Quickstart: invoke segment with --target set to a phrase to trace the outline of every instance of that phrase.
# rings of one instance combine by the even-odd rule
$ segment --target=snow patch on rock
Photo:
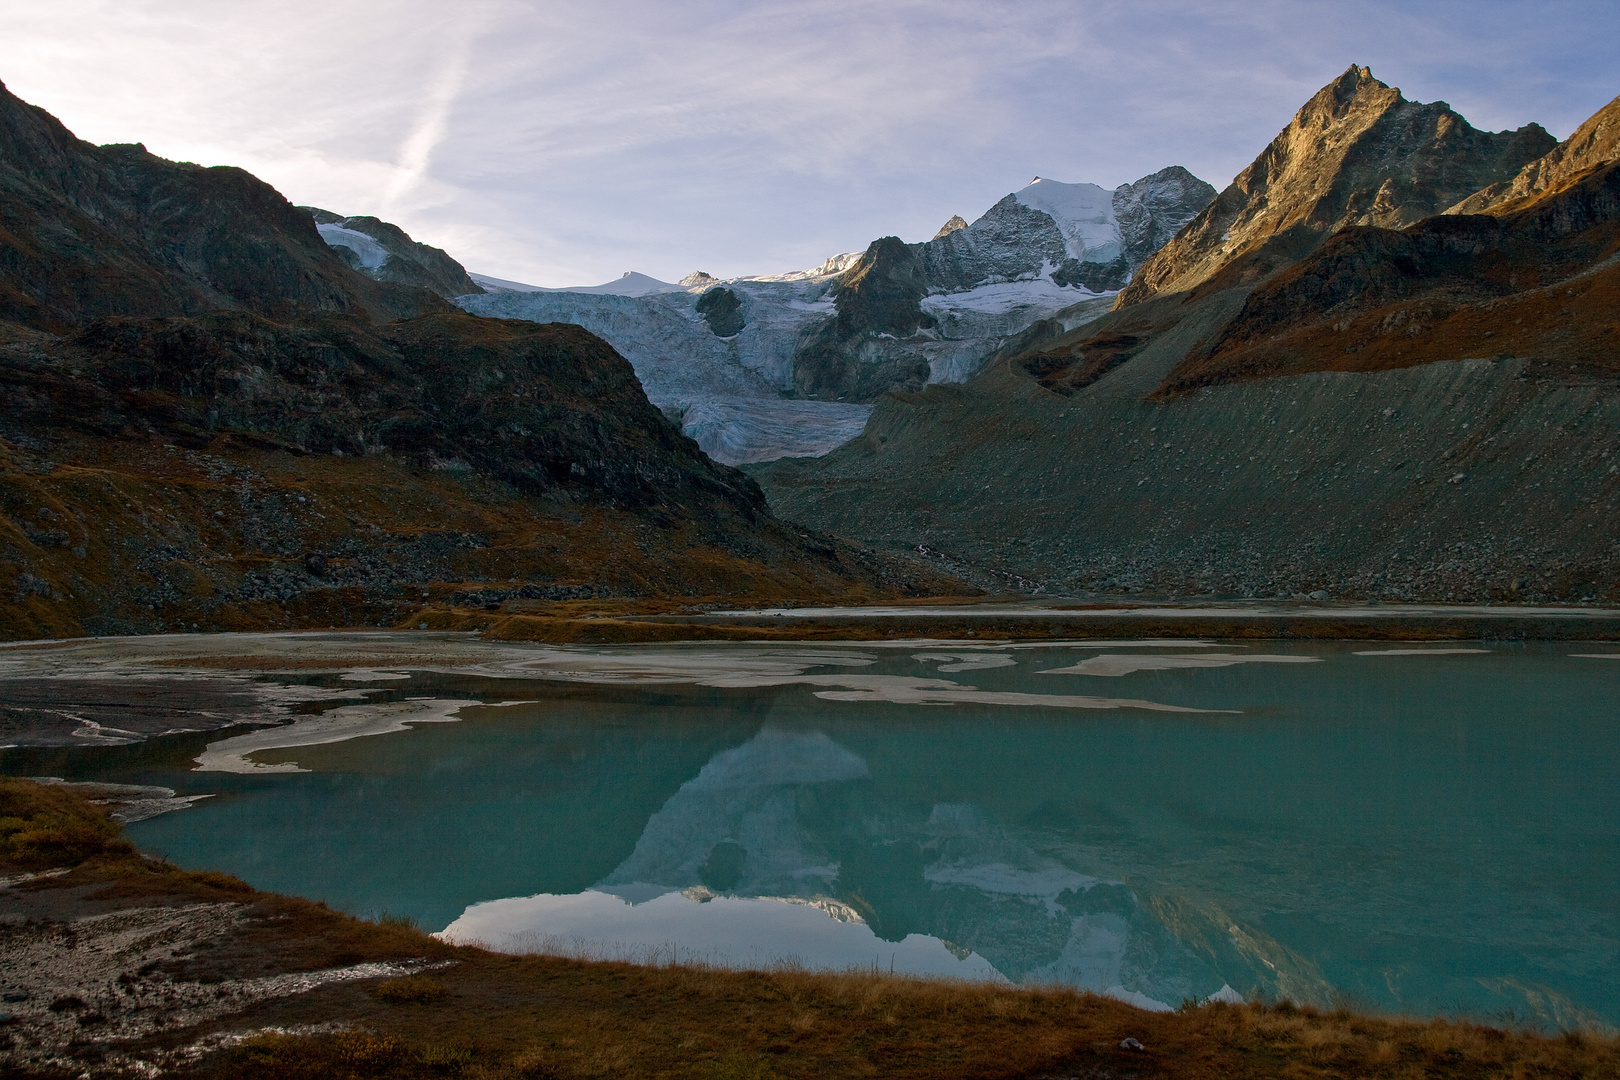
[[[368,270],[377,270],[387,261],[389,254],[375,239],[364,233],[335,224],[318,224],[317,229],[328,245],[334,247],[346,247],[355,253],[361,267]]]
[[[1091,183],[1064,183],[1038,177],[1029,185],[1014,194],[1017,201],[1027,207],[1045,213],[1052,218],[1063,238],[1065,252],[1071,257],[1083,262],[1108,263],[1121,254],[1122,246],[1119,225],[1114,209],[1115,193]]]

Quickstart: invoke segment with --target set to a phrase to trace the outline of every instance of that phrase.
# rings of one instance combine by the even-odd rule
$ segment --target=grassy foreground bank
[[[1070,990],[1026,990],[868,974],[754,973],[513,957],[444,944],[400,922],[358,920],[309,901],[259,892],[224,874],[187,872],[138,854],[100,807],[77,791],[0,777],[0,981],[7,1018],[0,1030],[0,1077],[151,1075],[270,1078],[429,1077],[507,1078],[634,1077],[749,1078],[832,1077],[1548,1077],[1620,1077],[1620,1041],[1577,1032],[1554,1037],[1440,1020],[1424,1022],[1279,1006],[1213,1004],[1162,1015]],[[130,926],[161,926],[167,931],[130,934]]]

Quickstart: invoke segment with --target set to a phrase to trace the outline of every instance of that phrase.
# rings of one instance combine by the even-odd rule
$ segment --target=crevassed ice
[[[375,239],[364,233],[333,223],[317,224],[318,231],[329,246],[338,247],[346,247],[355,252],[362,266],[368,269],[378,269],[387,261],[388,253]]]

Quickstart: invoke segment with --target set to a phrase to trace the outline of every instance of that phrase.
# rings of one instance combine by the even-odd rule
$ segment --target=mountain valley
[[[1561,144],[1534,125],[1513,132],[1479,133],[1443,104],[1411,104],[1363,68],[1352,68],[1312,99],[1253,165],[1145,263],[1104,316],[1077,327],[1039,322],[1003,347],[965,387],[935,386],[882,399],[861,438],[825,457],[750,466],[782,514],[898,551],[925,552],[974,579],[1066,594],[1589,602],[1620,598],[1620,450],[1614,255],[1619,249],[1614,102]]]
[[[637,274],[593,288],[544,290],[478,274],[382,220],[292,205],[246,172],[165,162],[138,147],[82,144],[46,114],[5,95],[0,345],[11,636],[174,627],[396,623],[451,597],[567,603],[582,597],[890,595],[978,587],[1059,594],[1589,602],[1617,596],[1616,294],[1618,101],[1560,144],[1537,126],[1480,132],[1443,103],[1417,104],[1355,66],[1314,96],[1270,146],[1222,193],[1175,166],[1114,190],[1038,178],[970,223],[957,216],[924,244],[887,237],[805,272],[720,280],[698,271],[674,285]]]
[[[1415,103],[1358,64],[1329,81],[1221,191],[1176,164],[1113,188],[1039,178],[916,243],[889,234],[802,271],[544,288],[479,272],[420,238],[553,236],[540,265],[595,264],[631,231],[651,252],[681,228],[742,236],[766,154],[690,102],[740,96],[773,138],[823,150],[794,182],[830,186],[849,145],[859,124],[910,117],[933,159],[887,137],[852,188],[768,208],[764,221],[846,230],[862,197],[934,198],[890,179],[946,160],[1028,176],[1008,133],[1058,161],[1167,159],[1164,101],[1218,133],[1162,76],[1198,38],[1154,37],[1160,76],[1103,99],[1053,79],[1052,60],[1105,73],[1106,49],[1067,46],[1048,24],[966,35],[961,55],[907,33],[929,71],[964,77],[975,108],[946,110],[931,83],[909,113],[816,52],[841,38],[763,36],[745,95],[718,60],[746,20],[681,9],[654,26],[655,58],[598,11],[579,18],[624,59],[610,65],[506,6],[451,14],[461,46],[410,5],[342,29],[343,86],[382,76],[392,135],[345,95],[298,113],[283,177],[303,206],[246,170],[166,160],[137,143],[97,145],[0,87],[0,1077],[467,1078],[1142,1078],[1620,1076],[1619,922],[1620,755],[1620,97],[1559,140],[1538,124],[1481,131],[1445,102]],[[973,73],[1026,83],[1039,128],[1019,128]],[[1217,111],[1238,108],[1237,49],[1222,51]],[[429,37],[426,65],[401,36],[379,57],[390,17]],[[760,70],[789,87],[797,113],[758,91]],[[290,69],[324,60],[300,23]],[[630,167],[585,169],[611,141]],[[571,202],[546,169],[597,191]],[[818,60],[810,88],[786,54]]]

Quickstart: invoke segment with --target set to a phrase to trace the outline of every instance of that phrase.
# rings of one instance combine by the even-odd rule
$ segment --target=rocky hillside
[[[1570,137],[1536,160],[1528,164],[1509,183],[1489,185],[1448,210],[1447,214],[1468,214],[1502,212],[1513,209],[1518,201],[1553,192],[1568,185],[1588,170],[1604,166],[1620,157],[1620,97],[1585,121]]]
[[[944,229],[927,243],[904,245],[894,236],[877,240],[829,291],[837,313],[805,333],[793,359],[795,391],[803,397],[868,401],[889,390],[915,390],[934,381],[960,381],[974,374],[983,358],[1008,337],[1096,294],[1117,291],[1159,247],[1203,210],[1214,196],[1214,189],[1177,165],[1111,191],[1092,184],[1069,184],[1038,178],[1024,189],[1006,196],[969,226]],[[1023,294],[1022,321],[998,324],[1000,341],[980,332],[969,339],[972,356],[955,349],[940,357],[940,338],[963,337],[963,329],[985,321],[981,316],[1005,314],[1010,297]]]
[[[448,309],[436,296],[381,286],[346,269],[321,240],[310,218],[244,170],[170,162],[149,154],[141,144],[93,146],[77,139],[53,117],[18,100],[0,85],[0,319],[48,331],[68,331],[101,316],[195,315],[218,309],[243,310],[273,318],[296,318],[317,312],[344,312],[363,317],[390,318]]]
[[[1620,335],[1620,207],[1612,103],[1561,145],[1533,126],[1510,133],[1478,133],[1443,105],[1415,105],[1356,67],[1319,93],[1237,181],[1144,266],[1108,316],[1078,328],[1039,324],[1011,343],[961,392],[938,387],[881,402],[862,439],[820,461],[783,462],[756,470],[774,506],[798,519],[895,548],[924,549],[973,574],[1066,592],[1583,602],[1620,599],[1620,365],[1615,358]]]
[[[1259,285],[1209,344],[1191,350],[1165,381],[1162,394],[1202,385],[1317,370],[1373,371],[1469,356],[1527,358],[1538,364],[1566,365],[1589,374],[1620,373],[1620,312],[1613,303],[1620,292],[1620,268],[1612,264],[1620,243],[1620,110],[1617,98],[1540,159],[1528,163],[1511,182],[1491,185],[1445,212],[1399,229],[1347,226],[1302,260]]]
[[[314,219],[322,239],[332,246],[350,267],[375,280],[425,288],[447,299],[458,296],[484,293],[485,289],[470,278],[464,267],[441,249],[416,242],[399,227],[371,216],[345,217],[316,207],[299,207]]]
[[[1209,347],[1192,350],[1167,379],[1163,392],[1172,393],[1203,385],[1319,370],[1374,371],[1469,357],[1521,357],[1593,377],[1620,375],[1620,264],[1620,164],[1613,161],[1587,171],[1563,187],[1501,204],[1491,214],[1434,216],[1401,230],[1354,228],[1343,230],[1315,253],[1257,288]]]
[[[1329,235],[1350,224],[1398,228],[1439,213],[1483,187],[1511,179],[1523,166],[1551,150],[1556,141],[1537,124],[1498,134],[1478,131],[1445,103],[1417,104],[1373,77],[1369,69],[1354,66],[1311,98],[1257,159],[1234,179],[1183,231],[1146,261],[1117,301],[1120,308],[1160,295],[1253,282],[1309,253]]]
[[[246,172],[169,163],[133,147],[95,147],[78,141],[46,113],[0,93],[0,297],[0,597],[0,638],[192,628],[399,623],[423,605],[486,582],[523,597],[878,594],[943,581],[899,573],[859,550],[778,522],[749,478],[708,458],[648,402],[628,362],[583,329],[470,317],[424,289],[376,281],[352,270],[320,237],[313,219]]]

